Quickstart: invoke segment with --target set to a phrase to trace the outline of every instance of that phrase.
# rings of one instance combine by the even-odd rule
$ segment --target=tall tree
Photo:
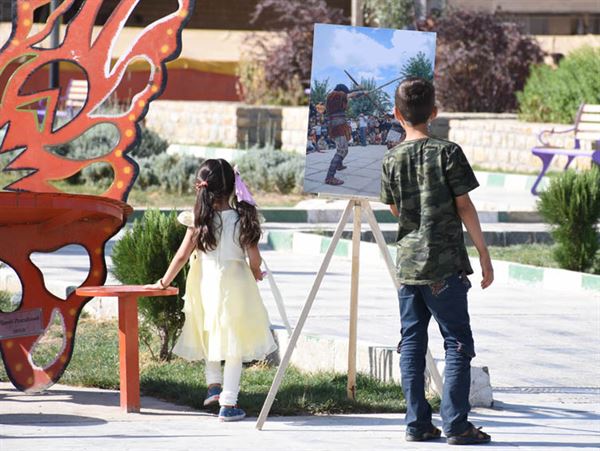
[[[423,78],[427,80],[432,81],[434,76],[433,69],[432,61],[427,58],[424,52],[420,51],[417,55],[410,58],[407,63],[405,63],[401,69],[400,74],[403,78],[414,77],[418,77]]]
[[[310,93],[310,101],[314,106],[321,102],[325,103],[328,92],[328,86],[329,78],[321,81],[315,79],[313,82]]]
[[[389,94],[382,90],[378,90],[369,94],[372,101],[366,96],[361,96],[350,100],[348,110],[349,108],[349,117],[356,117],[361,113],[368,115],[379,115],[385,112],[391,111],[392,107],[392,102]],[[360,88],[369,91],[373,90],[377,87],[374,78],[368,79],[362,78],[360,82]],[[357,87],[353,87],[354,90]]]

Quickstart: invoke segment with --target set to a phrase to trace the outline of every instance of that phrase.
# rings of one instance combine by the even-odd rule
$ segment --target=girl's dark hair
[[[260,221],[256,207],[244,201],[238,202],[234,195],[235,187],[235,171],[225,159],[208,159],[199,168],[196,175],[196,185],[198,190],[194,212],[197,248],[204,253],[216,249],[221,225],[216,221],[217,211],[214,207],[215,203],[225,200],[238,212],[240,231],[239,244],[244,249],[259,242],[261,234]]]

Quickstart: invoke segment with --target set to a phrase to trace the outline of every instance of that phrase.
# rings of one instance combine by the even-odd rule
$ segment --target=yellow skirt
[[[172,352],[185,359],[194,360],[221,361],[230,358],[241,359],[246,362],[263,359],[277,348],[270,329],[270,322],[255,280],[247,262],[239,260],[231,260],[219,265],[216,260],[200,259],[196,251],[191,255],[184,302],[185,322],[180,336]]]

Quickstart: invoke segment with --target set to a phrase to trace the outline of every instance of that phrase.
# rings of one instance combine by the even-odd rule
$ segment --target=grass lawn
[[[309,374],[292,367],[287,372],[271,412],[277,415],[297,415],[343,413],[397,413],[405,411],[405,402],[399,385],[383,383],[364,375],[358,375],[357,401],[349,401],[346,397],[346,375],[329,372]],[[76,342],[73,357],[60,382],[69,385],[118,389],[118,345],[116,321],[100,321],[88,319],[80,319],[76,335]],[[141,388],[143,394],[201,409],[207,387],[204,381],[203,364],[189,362],[176,358],[166,363],[152,361],[148,349],[142,344],[140,348]],[[262,363],[245,367],[242,378],[239,404],[250,416],[257,416],[277,370]],[[56,338],[49,341],[49,349],[56,349]],[[6,374],[3,367],[0,371],[0,379],[6,381]],[[430,400],[436,410],[439,406],[439,399]],[[39,362],[45,359],[41,355]]]
[[[545,244],[523,244],[504,247],[494,246],[489,247],[490,254],[493,259],[509,261],[524,264],[545,267],[559,268],[554,258],[553,253],[554,246]],[[467,248],[470,256],[478,257],[475,247],[471,246]]]

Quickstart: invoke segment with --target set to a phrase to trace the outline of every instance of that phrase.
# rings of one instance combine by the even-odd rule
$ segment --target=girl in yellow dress
[[[262,359],[277,348],[270,329],[269,319],[258,290],[257,281],[262,280],[261,261],[258,245],[261,233],[259,218],[255,203],[244,184],[229,163],[222,159],[209,159],[204,162],[197,172],[196,181],[197,196],[194,211],[181,213],[177,219],[188,228],[182,243],[165,274],[153,287],[166,288],[189,259],[190,264],[184,299],[185,324],[173,352],[188,360],[205,360],[208,391],[204,405],[220,402],[219,417],[220,421],[236,421],[245,417],[245,412],[236,406],[243,362]],[[225,361],[223,373],[221,370],[221,361]]]

